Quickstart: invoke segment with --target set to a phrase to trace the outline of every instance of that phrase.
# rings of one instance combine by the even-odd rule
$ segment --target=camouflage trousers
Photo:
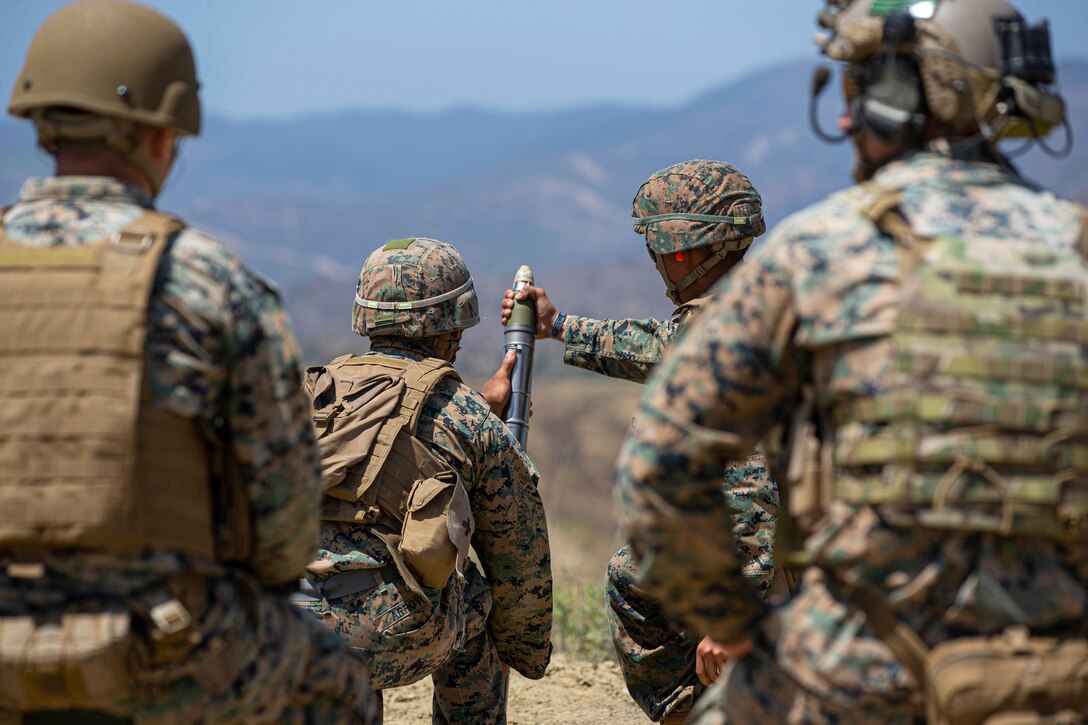
[[[627,688],[632,698],[651,720],[658,721],[674,710],[680,712],[688,708],[704,689],[695,673],[695,653],[699,639],[691,639],[672,625],[665,615],[659,602],[637,586],[637,568],[629,547],[624,547],[613,556],[608,565],[606,585],[607,613],[613,644]]]
[[[686,711],[705,688],[698,680],[695,669],[696,647],[700,638],[690,638],[671,624],[663,611],[660,603],[637,585],[637,566],[629,547],[624,547],[614,554],[608,565],[606,583],[607,615],[614,647],[628,691],[633,699],[652,721],[661,721],[668,713]],[[763,595],[783,600],[788,599],[790,586],[782,569],[776,569],[769,578],[761,571],[759,577],[749,576],[754,586],[764,586]]]
[[[607,569],[606,592],[608,603],[607,613],[614,646],[629,693],[651,720],[658,721],[672,712],[684,712],[703,689],[695,674],[695,651],[699,638],[691,639],[675,629],[665,616],[658,601],[637,586],[637,569],[628,546],[612,556]],[[774,567],[773,548],[779,503],[777,486],[768,475],[765,454],[757,452],[748,458],[728,463],[722,490],[735,521],[734,533],[737,538],[737,556],[743,563],[743,572],[750,583],[765,597],[772,595],[787,597],[790,584],[782,571]]]
[[[457,723],[487,723],[503,725],[506,721],[506,682],[497,649],[485,625],[491,608],[491,590],[475,565],[470,565],[463,583],[454,575],[444,589],[426,589],[427,597],[422,597],[408,589],[399,577],[371,590],[329,601],[299,602],[300,606],[311,611],[342,636],[367,659],[371,680],[378,692],[379,704],[384,689],[409,685],[430,674],[433,682],[432,722],[436,724]]]
[[[129,690],[108,701],[92,703],[95,709],[142,724],[165,725],[200,723],[299,723],[346,724],[379,722],[378,703],[365,675],[365,663],[334,633],[295,608],[284,596],[261,590],[249,582],[226,579],[207,580],[203,606],[191,607],[199,642],[180,660],[151,665],[153,646],[137,626],[136,659]],[[47,589],[38,584],[35,592],[20,591],[18,584],[0,580],[0,599],[7,603],[7,595],[36,597]],[[100,611],[109,601],[88,599],[80,592],[79,611]],[[0,702],[0,724],[19,723],[23,716],[3,709]],[[5,606],[6,613],[16,615],[35,614],[33,607],[14,612]]]

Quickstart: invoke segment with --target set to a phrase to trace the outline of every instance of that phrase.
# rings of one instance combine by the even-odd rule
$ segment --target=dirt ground
[[[550,725],[554,724],[607,725],[623,725],[649,722],[627,694],[617,666],[614,662],[595,663],[583,662],[561,654],[554,657],[545,677],[537,681],[528,680],[513,672],[511,677],[508,706],[508,721],[510,725]],[[430,723],[432,687],[429,677],[411,686],[385,691],[385,725],[424,725]]]

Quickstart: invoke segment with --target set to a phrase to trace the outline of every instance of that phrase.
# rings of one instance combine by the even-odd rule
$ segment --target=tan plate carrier
[[[208,443],[194,421],[149,406],[144,376],[149,300],[160,261],[169,239],[185,227],[181,220],[147,210],[140,217],[107,239],[83,245],[33,246],[15,243],[0,231],[0,549],[31,551],[78,548],[115,553],[136,553],[150,549],[173,549],[211,561],[216,559]]]
[[[13,558],[6,574],[14,579],[44,576],[43,553],[58,550],[98,551],[123,556],[164,549],[186,553],[203,562],[246,557],[249,527],[226,519],[217,522],[212,487],[225,453],[214,454],[196,421],[151,407],[145,377],[148,312],[155,279],[168,241],[185,227],[178,219],[149,210],[108,239],[81,245],[33,246],[14,242],[0,229],[0,549]],[[17,709],[94,708],[121,700],[130,687],[137,649],[152,663],[179,661],[192,647],[190,612],[174,595],[194,605],[203,590],[188,579],[177,589],[149,592],[87,612],[79,600],[59,608],[0,618],[0,700]],[[234,468],[217,488],[218,502],[237,494],[238,478]],[[134,612],[147,621],[149,637],[140,649],[132,628]],[[249,513],[239,499],[231,509],[239,521]]]
[[[817,394],[808,389],[792,428],[786,461],[780,460],[790,520],[804,531],[836,500],[877,507],[886,520],[898,526],[1056,540],[1083,547],[1088,540],[1088,301],[1087,226],[1078,247],[1028,245],[1018,240],[922,236],[915,233],[899,210],[899,191],[876,188],[866,212],[877,228],[895,241],[899,268],[899,312],[891,335],[895,350],[889,390],[835,409],[833,419],[813,413]],[[1088,709],[1088,646],[1083,625],[1054,638],[1033,636],[1021,626],[987,637],[966,637],[942,643],[931,649],[870,587],[846,580],[837,569],[820,564],[866,614],[868,625],[883,639],[922,686],[928,722],[934,725],[974,725],[978,723],[1076,722]]]
[[[878,506],[888,519],[902,526],[1053,539],[1083,545],[1088,543],[1088,268],[1082,250],[1056,245],[1044,247],[1015,240],[947,237],[932,239],[915,234],[898,211],[899,192],[884,189],[866,210],[876,226],[894,239],[899,257],[899,312],[889,332],[895,349],[889,390],[839,406],[823,418],[803,411],[794,422],[790,463],[784,466],[790,516],[804,529],[821,515],[832,500]]]

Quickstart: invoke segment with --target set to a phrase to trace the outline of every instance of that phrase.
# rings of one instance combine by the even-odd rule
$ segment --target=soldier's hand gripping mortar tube
[[[511,392],[509,402],[503,416],[505,422],[524,450],[527,449],[527,441],[531,408],[531,380],[534,356],[537,315],[535,302],[530,299],[515,299],[509,317],[502,318],[506,328],[504,332],[504,349],[515,353],[515,362],[510,378]],[[517,271],[513,283],[512,291],[516,294],[535,283],[533,272],[528,265],[522,265]]]
[[[1045,25],[1030,26],[1005,0],[834,0],[820,22],[830,33],[823,52],[844,67],[842,133],[854,143],[858,183],[779,223],[756,254],[733,272],[650,379],[617,465],[619,517],[640,554],[639,583],[662,600],[674,620],[725,645],[752,646],[698,702],[689,723],[888,723],[1083,722],[1088,703],[1088,424],[1088,245],[1088,212],[1020,177],[996,142],[1002,135],[1043,135],[1064,122]],[[751,593],[734,553],[733,516],[718,495],[721,467],[770,435],[781,444],[779,487],[801,549],[802,585],[787,605],[771,609]]]

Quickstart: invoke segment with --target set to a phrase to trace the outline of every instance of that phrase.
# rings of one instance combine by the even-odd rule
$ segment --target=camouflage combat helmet
[[[470,273],[462,257],[451,244],[427,238],[408,238],[388,242],[369,256],[361,271],[356,290],[352,320],[354,332],[366,337],[391,336],[423,338],[464,330],[477,324],[479,320],[478,302]]]
[[[880,123],[917,125],[913,137],[922,140],[922,126],[928,114],[938,121],[930,136],[966,136],[978,133],[987,140],[1010,137],[1041,137],[1065,121],[1064,102],[1049,86],[1055,81],[1047,22],[1031,27],[1007,0],[826,0],[829,7],[820,15],[819,23],[831,33],[819,41],[827,58],[870,71],[847,75],[847,93],[854,96],[865,91],[860,85],[883,86],[851,108],[855,126],[864,125],[866,111]],[[889,69],[897,59],[913,63],[918,91],[914,94],[895,83],[897,75]]]
[[[678,293],[693,283],[732,252],[745,251],[766,228],[763,217],[761,196],[745,175],[733,166],[719,161],[693,160],[669,167],[653,174],[639,189],[631,203],[635,231],[645,235],[646,244],[666,285],[669,298],[679,304]],[[665,271],[661,256],[707,246],[714,253],[680,283],[671,283]]]
[[[10,97],[9,114],[34,121],[41,146],[51,151],[58,139],[101,141],[139,167],[156,191],[162,180],[153,176],[135,149],[143,126],[164,128],[186,136],[200,133],[201,113],[195,64],[190,45],[180,28],[168,17],[148,7],[119,0],[86,0],[62,7],[46,20],[32,41]]]

